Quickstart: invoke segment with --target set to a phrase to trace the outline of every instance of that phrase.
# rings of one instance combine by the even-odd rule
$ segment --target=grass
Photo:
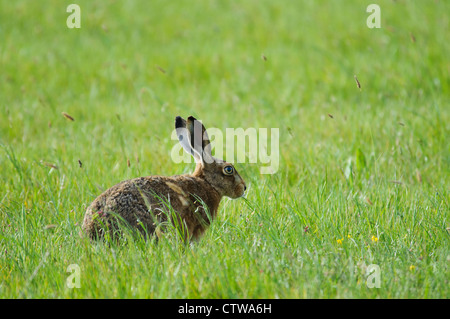
[[[450,46],[448,38],[450,4],[446,1],[377,1],[381,9],[381,29],[369,29],[366,25],[368,2],[332,1],[193,1],[110,1],[94,2],[81,0],[81,29],[67,29],[67,4],[59,1],[0,1],[0,284],[0,298],[449,298],[449,179],[450,165],[449,131]],[[223,199],[218,216],[201,241],[186,248],[172,232],[160,242],[129,238],[119,243],[91,243],[77,236],[87,206],[100,192],[125,179],[153,174],[172,175],[193,171],[193,164],[173,164],[169,154],[176,141],[170,140],[175,115],[198,117],[207,127],[280,128],[280,168],[274,175],[260,175],[260,164],[236,164],[249,189],[247,199]],[[367,267],[373,263],[380,266],[380,288],[367,287]],[[74,263],[80,266],[80,288],[67,288],[68,267]],[[74,122],[62,115],[62,111],[74,118]],[[362,86],[358,90],[355,74]]]

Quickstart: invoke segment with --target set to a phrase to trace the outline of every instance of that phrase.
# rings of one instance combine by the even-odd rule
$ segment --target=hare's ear
[[[201,158],[203,164],[206,163],[211,164],[214,160],[211,154],[211,144],[207,133],[205,128],[201,122],[194,118],[195,117],[190,116],[186,122],[186,127],[189,132],[190,136],[190,143],[195,153],[200,155],[200,160]]]
[[[177,116],[175,120],[175,127],[179,142],[185,151],[194,157],[194,158],[197,162],[200,161],[200,156],[194,152],[194,150],[191,145],[191,139],[189,131],[186,127],[186,120],[179,116]]]

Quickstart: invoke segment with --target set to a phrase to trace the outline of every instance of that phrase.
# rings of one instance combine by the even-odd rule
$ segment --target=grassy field
[[[450,277],[449,198],[450,164],[450,80],[449,1],[377,1],[381,9],[381,28],[367,28],[367,1],[87,1],[0,1],[0,298],[448,298]],[[116,244],[92,243],[78,236],[85,209],[99,193],[124,179],[155,174],[174,175],[193,171],[194,164],[174,164],[169,153],[177,142],[170,139],[176,115],[200,118],[208,128],[280,128],[279,169],[275,174],[260,174],[261,163],[239,163],[235,165],[249,188],[247,199],[223,199],[217,218],[200,242],[185,247],[171,232],[160,242],[132,239]],[[81,6],[81,29],[68,29],[66,6],[73,2]],[[69,266],[78,264],[80,288],[68,288]],[[368,276],[368,265],[379,265],[379,271]],[[379,278],[379,287],[370,288],[371,278]],[[62,111],[74,118],[74,122],[62,115]],[[362,88],[357,88],[355,74]]]

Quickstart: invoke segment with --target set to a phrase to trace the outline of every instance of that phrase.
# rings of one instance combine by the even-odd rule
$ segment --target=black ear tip
[[[175,127],[177,128],[184,127],[184,121],[182,117],[178,116],[175,119]]]
[[[197,119],[195,117],[191,116],[189,116],[188,119],[192,121],[197,121]]]

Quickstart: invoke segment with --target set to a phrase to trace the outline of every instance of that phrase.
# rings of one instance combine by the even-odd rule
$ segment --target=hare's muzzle
[[[247,188],[244,182],[243,182],[239,184],[238,184],[236,188],[236,196],[237,194],[236,198],[243,197],[245,194],[245,192]]]

